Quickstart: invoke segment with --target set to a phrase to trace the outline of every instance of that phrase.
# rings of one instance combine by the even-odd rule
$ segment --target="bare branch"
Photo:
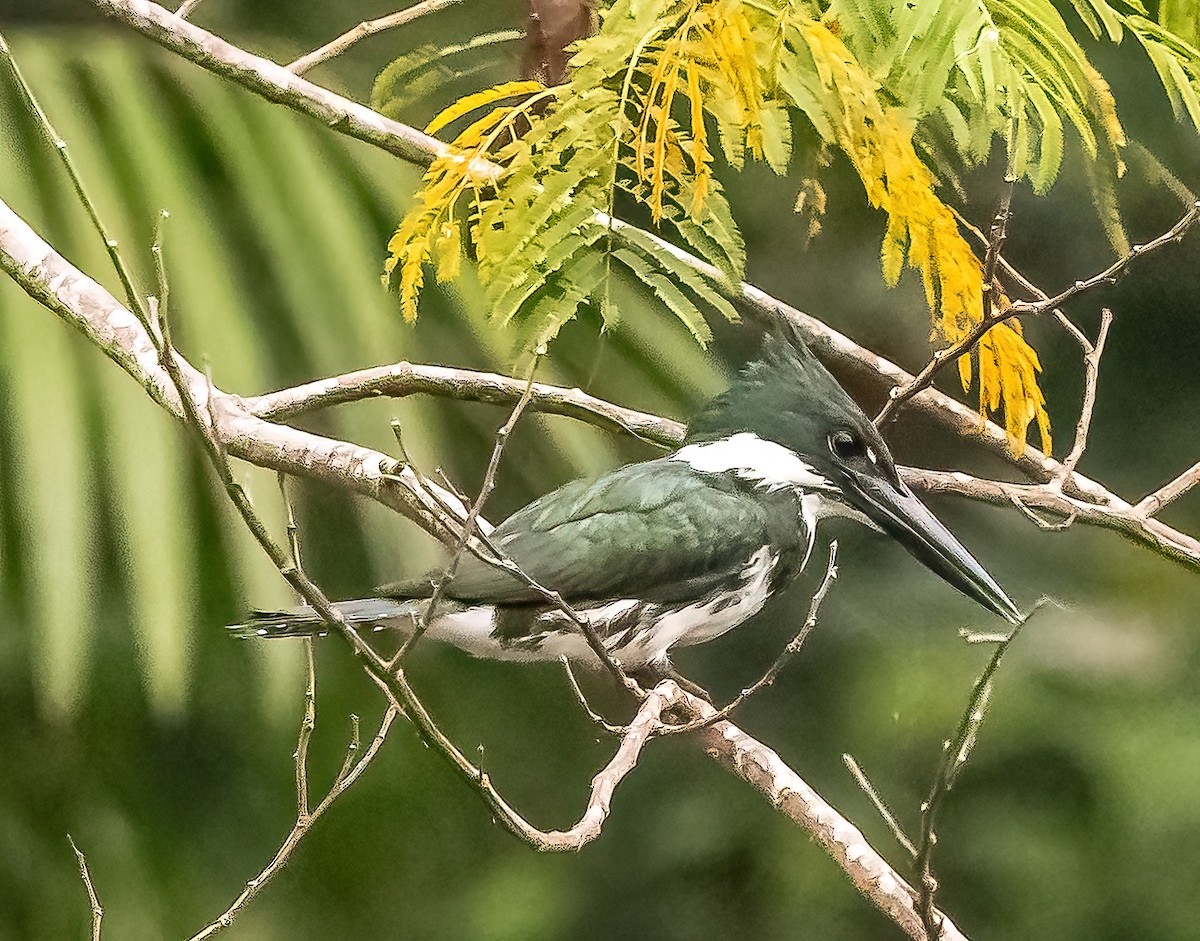
[[[1147,517],[1153,517],[1165,506],[1178,498],[1187,492],[1200,482],[1200,463],[1197,463],[1174,479],[1141,500],[1135,507],[1135,511]]]
[[[1080,280],[1057,294],[1041,300],[1033,301],[1014,302],[1007,313],[1011,316],[1020,316],[1028,314],[1038,314],[1061,306],[1067,301],[1100,285],[1115,283],[1135,260],[1169,244],[1180,242],[1185,234],[1200,221],[1200,201],[1195,201],[1170,229],[1148,242],[1134,246],[1127,254],[1102,271],[1085,280]]]
[[[588,716],[595,724],[611,734],[624,735],[628,727],[611,724],[592,708],[579,684],[568,658],[564,656],[560,658],[570,686],[578,702]]]
[[[101,941],[101,935],[102,921],[104,913],[90,875],[85,856],[75,843],[72,837],[68,833],[68,840],[76,857],[81,877],[88,895],[91,913],[91,941]]]
[[[374,145],[409,162],[426,165],[438,157],[450,155],[450,149],[438,140],[297,76],[281,65],[237,48],[149,0],[93,0],[99,8],[172,51],[222,77],[232,81],[269,100],[311,117],[342,133]],[[485,172],[482,162],[478,162],[478,172]]]
[[[543,831],[532,825],[499,794],[486,771],[470,762],[449,740],[443,740],[439,747],[453,752],[462,770],[474,778],[478,790],[503,826],[536,850],[547,852],[576,851],[599,836],[609,813],[612,797],[617,786],[635,767],[643,747],[662,726],[662,714],[681,694],[673,681],[665,680],[645,694],[636,714],[624,731],[620,745],[609,763],[593,778],[588,803],[579,821],[567,830]],[[394,702],[393,692],[377,676],[371,676],[386,696]]]
[[[920,893],[916,905],[928,938],[934,941],[945,937],[944,915],[935,908],[934,899],[938,885],[932,869],[932,857],[937,841],[935,826],[937,815],[968,759],[985,716],[994,678],[1009,647],[1016,640],[1031,617],[1047,603],[1048,599],[1042,599],[997,645],[993,655],[973,686],[967,704],[952,738],[943,743],[942,755],[929,795],[921,806],[921,832],[916,854],[916,865],[920,882]]]
[[[876,810],[887,825],[900,846],[904,849],[913,857],[917,857],[917,850],[900,826],[898,822],[862,769],[852,755],[845,753],[842,757],[844,763],[861,789],[867,796]]]
[[[437,580],[423,613],[417,620],[413,632],[404,642],[389,663],[389,670],[400,664],[408,653],[424,634],[432,620],[447,584],[453,579],[469,543],[476,534],[487,535],[478,526],[482,510],[493,490],[500,461],[510,436],[520,417],[529,403],[532,393],[533,380],[538,360],[536,356],[530,366],[524,389],[508,419],[497,431],[493,448],[478,495],[471,505],[449,563]]]
[[[340,54],[365,37],[406,24],[425,14],[436,12],[462,0],[425,0],[405,9],[376,19],[361,22],[354,27],[323,46],[289,63],[285,68],[294,74],[299,75],[315,66]]]
[[[1102,312],[1100,327],[1094,346],[1083,338],[1084,348],[1085,385],[1083,401],[1073,444],[1059,471],[1047,486],[1058,488],[1062,483],[1075,469],[1085,450],[1096,398],[1099,365],[1113,317],[1111,310],[1105,308]]]
[[[915,905],[916,892],[869,843],[860,831],[829,804],[771,749],[727,721],[719,721],[711,727],[703,727],[694,733],[707,754],[731,772],[754,786],[782,813],[809,833],[848,875],[860,893],[870,900],[914,941],[928,941]],[[716,712],[712,706],[700,699],[681,692],[680,696],[695,716],[703,718]],[[942,941],[966,941],[965,937],[945,914],[939,912]]]
[[[368,748],[347,773],[346,768],[350,762],[350,757],[358,745],[358,726],[356,720],[350,749],[342,771],[323,799],[311,813],[306,810],[298,814],[291,830],[280,845],[271,861],[253,878],[247,882],[243,889],[222,915],[191,937],[188,941],[203,941],[229,926],[251,900],[258,895],[278,872],[282,869],[311,828],[340,795],[355,782],[371,763],[385,740],[398,711],[393,704],[385,712],[378,731]]]
[[[175,15],[181,19],[186,19],[200,4],[204,0],[184,0],[175,12]]]
[[[249,411],[263,419],[281,421],[317,409],[379,396],[400,398],[415,394],[429,394],[496,404],[514,404],[524,395],[525,383],[521,380],[492,373],[450,367],[402,362],[357,371],[258,396],[245,397],[244,404]],[[562,415],[621,432],[664,447],[676,447],[683,441],[684,424],[646,413],[621,407],[587,394],[577,388],[570,389],[534,382],[528,406],[531,411]]]
[[[1056,489],[1043,485],[1024,485],[975,477],[963,473],[901,467],[901,476],[914,489],[925,492],[951,493],[996,506],[1010,506],[1017,502],[1030,509],[1041,509],[1065,518],[1074,514],[1078,521],[1114,530],[1145,546],[1194,570],[1200,570],[1200,540],[1172,528],[1155,519],[1149,519],[1140,511],[1126,503],[1103,506],[1075,499]]]
[[[992,316],[995,306],[995,280],[996,270],[1007,236],[1007,229],[1011,214],[1011,203],[1017,177],[1015,171],[1015,147],[1010,146],[1004,184],[987,242],[982,278],[983,306],[983,319],[987,320]]]
[[[304,694],[304,709],[296,749],[293,755],[295,766],[297,805],[297,820],[307,819],[310,811],[307,771],[309,746],[316,722],[315,699],[315,667],[312,637],[303,637],[306,660],[306,682]]]

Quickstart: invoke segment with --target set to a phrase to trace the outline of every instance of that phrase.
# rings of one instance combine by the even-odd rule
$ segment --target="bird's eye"
[[[841,430],[830,435],[829,444],[832,453],[839,459],[843,461],[850,461],[862,458],[866,452],[865,444],[861,438],[848,430]]]

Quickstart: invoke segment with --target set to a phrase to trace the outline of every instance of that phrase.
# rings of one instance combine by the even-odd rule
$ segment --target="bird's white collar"
[[[685,446],[670,456],[669,460],[682,462],[701,473],[732,473],[741,478],[754,481],[755,485],[771,491],[787,488],[805,490],[824,490],[835,489],[833,483],[819,473],[791,449],[748,432],[739,432],[729,437]]]

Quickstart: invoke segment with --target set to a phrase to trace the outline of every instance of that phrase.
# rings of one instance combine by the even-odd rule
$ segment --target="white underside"
[[[648,604],[627,629],[620,626],[604,640],[607,648],[624,667],[637,668],[666,660],[670,648],[704,643],[726,633],[761,610],[769,594],[770,576],[779,558],[765,546],[752,555],[741,572],[742,583],[732,596],[721,594],[675,610]],[[596,659],[584,638],[560,612],[548,612],[537,619],[546,632],[536,636],[537,643],[523,639],[503,642],[494,635],[494,609],[490,606],[480,606],[435,617],[427,632],[427,637],[453,645],[480,658],[520,662],[566,659],[596,665]],[[577,610],[603,636],[609,633],[608,623],[630,615],[640,603],[635,599],[620,599],[596,608]]]

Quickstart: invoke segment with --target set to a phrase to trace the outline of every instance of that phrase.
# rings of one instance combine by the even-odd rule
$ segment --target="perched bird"
[[[899,478],[892,456],[873,424],[796,336],[775,331],[765,338],[761,358],[747,367],[690,421],[684,446],[664,457],[623,466],[596,479],[570,482],[511,515],[489,537],[529,578],[556,592],[593,627],[613,657],[628,669],[668,668],[671,649],[710,641],[748,620],[803,570],[813,550],[819,520],[846,515],[883,531],[954,587],[1010,622],[1021,618],[1017,608],[995,581]],[[481,657],[518,661],[568,659],[595,664],[597,659],[577,627],[525,581],[467,554],[445,586],[425,635]],[[409,632],[427,606],[435,576],[383,587],[377,597],[336,603],[350,624]],[[282,612],[261,612],[231,629],[244,636],[272,637],[321,633],[326,627],[309,607]]]

